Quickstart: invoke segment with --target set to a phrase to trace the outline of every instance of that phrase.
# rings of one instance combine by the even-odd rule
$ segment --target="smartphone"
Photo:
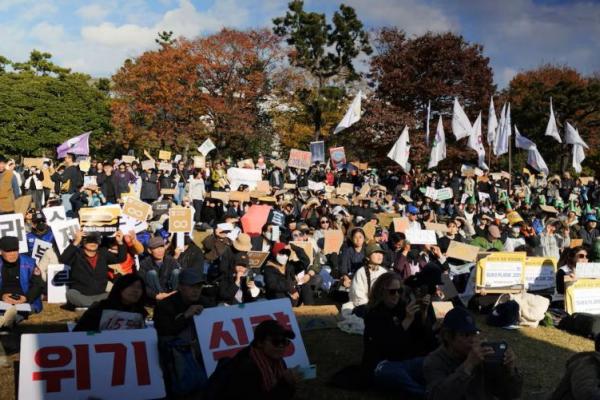
[[[20,300],[20,295],[13,293],[12,295],[11,293],[9,297],[14,300]]]
[[[485,357],[485,362],[492,364],[503,364],[505,354],[508,347],[508,343],[504,341],[499,341],[497,342],[482,342],[481,345],[483,347],[488,347],[494,349],[494,354]]]
[[[302,380],[309,380],[316,379],[317,375],[317,366],[313,364],[314,365],[310,365],[307,367],[299,367],[298,370],[302,377]]]

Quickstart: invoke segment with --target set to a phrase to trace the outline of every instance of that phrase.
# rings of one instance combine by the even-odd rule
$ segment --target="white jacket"
[[[204,200],[205,192],[205,183],[203,179],[199,179],[191,178],[189,180],[189,195],[192,200]]]
[[[368,303],[368,297],[370,289],[378,278],[382,275],[389,271],[386,268],[380,267],[376,270],[370,270],[370,286],[369,288],[365,267],[360,267],[354,275],[350,289],[349,298],[355,307]]]

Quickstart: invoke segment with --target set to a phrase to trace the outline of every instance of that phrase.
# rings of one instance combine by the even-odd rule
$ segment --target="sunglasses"
[[[319,222],[322,224],[329,224],[329,221],[327,220],[323,220]]]
[[[586,258],[589,256],[586,254],[580,254],[582,253],[576,255],[578,259],[579,258],[580,259]]]
[[[401,289],[399,288],[395,289],[387,289],[387,290],[390,295],[394,295],[399,294],[401,293]]]
[[[291,343],[290,339],[283,337],[279,338],[270,338],[269,341],[273,346],[280,347],[285,347],[289,345]]]

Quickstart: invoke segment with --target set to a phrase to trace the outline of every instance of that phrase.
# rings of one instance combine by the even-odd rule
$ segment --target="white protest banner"
[[[143,160],[141,163],[142,170],[147,171],[147,170],[151,170],[156,168],[156,164],[154,160]]]
[[[295,338],[285,350],[285,361],[288,367],[292,368],[296,366],[305,367],[309,366],[309,362],[296,318],[292,310],[289,299],[272,300],[245,304],[237,306],[206,308],[200,315],[194,317],[195,326],[206,371],[209,376],[213,373],[219,360],[225,357],[232,357],[240,350],[249,345],[253,338],[254,329],[260,322],[271,319],[276,320],[284,327],[291,330],[296,334]]]
[[[64,206],[60,205],[61,206],[48,207],[41,209],[46,219],[46,223],[49,225],[55,222],[59,221],[63,221],[67,220],[66,214]]]
[[[239,185],[243,184],[248,185],[250,191],[255,189],[257,185],[262,179],[262,171],[257,169],[253,169],[237,168],[233,167],[228,169],[227,173],[227,177],[230,183],[230,188],[232,192],[238,190]]]
[[[36,262],[38,265],[45,252],[52,247],[52,243],[50,242],[45,241],[36,238],[33,245],[31,258],[32,257]]]
[[[312,191],[320,191],[325,190],[325,182],[317,182],[310,180],[308,180],[308,189]]]
[[[488,256],[477,263],[476,278],[476,283],[479,291],[484,289],[489,293],[499,293],[519,290],[523,287],[524,277],[523,278],[526,253],[522,252],[498,252]]]
[[[466,193],[463,193],[461,198],[461,202],[459,203],[464,204],[465,204],[468,199],[469,199],[470,195]]]
[[[121,331],[106,331],[94,334],[83,332],[51,333],[43,334],[25,334],[21,336],[19,382],[19,399],[36,400],[53,400],[98,398],[107,399],[140,399],[161,398],[165,396],[164,382],[159,364],[157,335],[155,329],[136,329]]]
[[[436,196],[436,200],[445,201],[453,198],[453,193],[452,188],[446,187],[447,188],[442,188],[437,190]]]
[[[600,263],[577,263],[576,270],[576,275],[578,279],[591,278],[600,278]]]
[[[478,194],[479,202],[482,203],[486,200],[490,200],[490,194],[485,192],[478,192]]]
[[[84,187],[95,186],[97,186],[97,181],[96,176],[84,176]]]
[[[288,162],[288,167],[308,170],[311,166],[312,162],[311,161],[312,157],[311,152],[303,151],[296,149],[291,149],[290,152]]]
[[[144,232],[148,227],[148,223],[145,221],[141,221],[130,217],[124,214],[120,217],[119,222],[119,230],[126,234],[132,230],[136,233]]]
[[[47,283],[48,303],[55,304],[64,304],[67,302],[66,297],[67,285],[70,281],[70,267],[62,264],[49,264],[47,271]]]
[[[79,221],[76,219],[68,219],[70,220],[60,221],[56,222],[50,225],[56,244],[60,254],[64,253],[63,252],[69,244],[71,240],[73,240],[76,232],[80,229]]]
[[[596,315],[600,315],[600,279],[579,279],[566,288],[565,293],[565,309],[569,314],[578,313],[587,313]]]
[[[19,253],[27,253],[28,250],[25,227],[23,214],[17,213],[19,214],[12,214],[0,215],[0,238],[8,236],[16,237],[19,241]]]
[[[213,150],[217,148],[216,147],[210,138],[207,138],[199,148],[197,149],[200,153],[206,157],[207,154]]]
[[[409,229],[405,231],[406,239],[411,244],[420,245],[424,245],[428,244],[435,245],[437,244],[437,237],[435,231],[431,230],[419,229]]]
[[[557,262],[556,258],[536,257],[527,257],[525,262],[524,279],[524,285],[526,290],[533,291],[555,288],[555,278]]]
[[[427,187],[425,192],[425,196],[430,198],[433,200],[435,200],[437,195],[437,191],[435,188],[431,187]]]

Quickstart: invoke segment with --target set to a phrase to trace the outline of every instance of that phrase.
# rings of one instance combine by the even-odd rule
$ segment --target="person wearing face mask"
[[[32,221],[31,232],[27,233],[26,237],[27,239],[28,251],[27,255],[31,257],[33,249],[36,240],[44,241],[51,244],[54,240],[54,237],[49,227],[46,223],[46,219],[41,211],[36,211],[32,216]]]
[[[514,252],[516,248],[527,245],[525,238],[521,232],[521,223],[516,223],[510,226],[509,234],[504,242],[504,251],[510,252]]]
[[[258,251],[267,252],[271,251],[271,249],[274,243],[274,239],[278,239],[273,237],[273,225],[268,224],[264,224],[261,231],[261,235],[251,238],[252,251]]]
[[[353,313],[361,317],[364,316],[365,306],[368,302],[369,294],[373,285],[379,277],[388,271],[387,267],[382,265],[384,258],[384,250],[378,244],[374,243],[368,245],[366,249],[366,256],[364,266],[358,269],[354,275],[352,280],[352,284],[350,288],[349,297],[354,307]]]

